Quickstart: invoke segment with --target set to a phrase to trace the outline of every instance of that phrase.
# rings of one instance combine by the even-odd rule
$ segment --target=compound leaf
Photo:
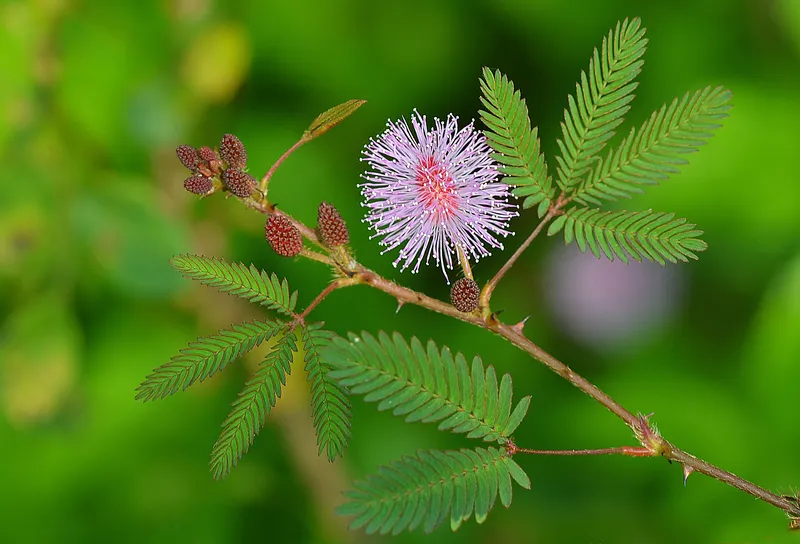
[[[232,410],[222,425],[222,433],[212,449],[210,466],[215,479],[224,478],[235,466],[249,448],[281,394],[281,388],[286,382],[286,376],[290,374],[293,355],[297,350],[297,338],[294,330],[284,330],[283,334],[246,384],[236,401],[232,405]]]
[[[594,208],[573,208],[566,211],[563,229],[566,243],[576,242],[580,250],[585,252],[588,248],[598,259],[602,254],[612,261],[615,256],[627,264],[629,256],[640,262],[643,258],[663,265],[668,261],[675,263],[679,261],[686,262],[690,259],[697,259],[696,253],[707,249],[707,244],[699,238],[703,233],[685,219],[674,219],[675,214],[649,211],[619,211],[603,212]]]
[[[222,371],[232,362],[238,359],[276,334],[285,325],[278,321],[256,321],[234,325],[229,329],[221,329],[217,334],[207,337],[200,337],[183,349],[167,363],[154,370],[137,389],[136,399],[146,401],[160,399],[186,389],[194,383],[209,378]]]
[[[229,263],[222,259],[191,255],[179,255],[170,260],[173,267],[184,275],[218,289],[223,292],[235,295],[257,304],[276,310],[288,316],[292,316],[297,297],[297,291],[290,293],[287,280],[280,280],[273,272],[271,276],[252,265],[248,267],[240,263]]]
[[[347,340],[337,336],[323,354],[333,369],[330,375],[352,394],[363,395],[366,402],[378,402],[378,410],[392,410],[394,415],[405,417],[406,421],[439,422],[438,428],[489,442],[505,443],[528,409],[530,397],[522,398],[514,412],[520,418],[510,417],[512,402],[512,384],[510,375],[503,376],[499,387],[494,367],[485,368],[479,356],[474,358],[470,367],[462,354],[453,355],[447,347],[439,349],[433,341],[429,341],[426,348],[416,337],[408,344],[398,332],[390,336],[381,331],[377,338],[367,333],[349,335]]]
[[[312,414],[320,455],[324,450],[330,462],[342,455],[350,437],[350,426],[352,417],[351,406],[345,391],[330,375],[331,366],[321,353],[324,347],[328,346],[335,335],[321,328],[321,324],[301,327],[301,336],[304,346],[307,377],[311,388]]]
[[[732,93],[723,87],[707,87],[692,94],[686,93],[680,100],[676,98],[669,106],[665,104],[651,115],[638,131],[634,128],[615,150],[610,150],[605,160],[599,160],[592,173],[574,194],[574,201],[599,205],[602,200],[615,200],[620,197],[628,197],[636,193],[643,193],[642,185],[654,185],[679,172],[678,167],[689,163],[683,156],[696,151],[713,135],[713,131],[721,126],[720,121],[728,115]]]
[[[633,92],[638,85],[634,80],[641,70],[647,40],[639,18],[621,23],[603,39],[600,53],[596,48],[589,63],[588,74],[582,71],[580,83],[576,84],[576,94],[568,96],[568,107],[565,111],[565,119],[562,123],[562,138],[557,141],[561,154],[557,159],[557,183],[562,190],[569,191],[588,176],[599,153],[615,133],[615,129],[624,121],[623,117],[630,108],[629,104],[634,98]]]
[[[530,480],[523,470],[504,450],[495,448],[477,448],[473,450],[445,451],[431,450],[419,451],[413,456],[407,456],[379,468],[378,472],[354,483],[354,490],[344,493],[349,501],[336,510],[339,515],[352,516],[351,529],[364,527],[366,533],[395,534],[405,531],[411,531],[422,525],[428,533],[448,519],[451,529],[456,530],[474,514],[476,521],[482,523],[494,505],[499,494],[503,505],[507,507],[511,504],[511,480],[530,490]]]
[[[525,100],[507,77],[498,71],[493,72],[485,66],[480,84],[482,94],[481,101],[486,109],[479,112],[482,121],[487,128],[485,134],[489,144],[495,152],[492,157],[502,165],[500,171],[505,176],[502,181],[515,186],[513,193],[520,198],[524,198],[522,206],[526,209],[538,204],[546,210],[554,197],[554,190],[544,157],[541,151],[537,127],[532,128]],[[546,206],[541,206],[541,202],[546,202]]]

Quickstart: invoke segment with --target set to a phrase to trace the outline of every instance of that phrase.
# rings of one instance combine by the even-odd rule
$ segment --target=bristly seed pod
[[[450,296],[452,305],[461,312],[466,313],[470,313],[478,307],[480,291],[479,287],[475,281],[469,278],[464,277],[456,281],[452,286]]]
[[[198,174],[187,178],[184,182],[184,188],[188,191],[195,194],[202,195],[208,194],[213,188],[213,183],[211,178]]]
[[[249,174],[238,169],[230,168],[223,173],[223,179],[225,184],[231,193],[238,197],[243,198],[249,197],[255,188],[256,182],[255,178]]]
[[[244,169],[247,162],[247,153],[244,145],[237,136],[230,134],[225,134],[222,138],[219,149],[221,158],[226,162],[229,168],[233,168]]]
[[[200,162],[200,157],[198,151],[194,147],[184,144],[176,147],[176,154],[183,166],[193,172],[196,172],[198,163]]]
[[[198,149],[198,153],[200,157],[203,161],[209,162],[216,159],[217,156],[213,149],[207,146],[203,146]]]
[[[323,201],[318,208],[318,229],[324,243],[331,248],[347,244],[349,241],[349,233],[346,224],[335,207]]]
[[[273,214],[269,218],[265,226],[265,237],[274,251],[278,254],[285,257],[293,257],[300,253],[303,246],[301,234],[288,218],[282,215]]]

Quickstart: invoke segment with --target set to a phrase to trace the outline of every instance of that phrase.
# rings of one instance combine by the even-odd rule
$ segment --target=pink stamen
[[[420,201],[427,211],[433,214],[435,222],[443,222],[453,216],[457,211],[458,206],[455,182],[443,166],[436,161],[431,155],[421,160],[416,172],[416,181],[419,186],[419,193]]]

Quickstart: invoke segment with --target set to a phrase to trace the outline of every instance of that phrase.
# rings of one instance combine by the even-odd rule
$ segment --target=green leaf
[[[344,120],[351,115],[367,101],[354,99],[333,107],[319,115],[310,125],[305,134],[305,139],[310,140],[319,137]]]
[[[485,133],[487,141],[494,151],[493,158],[502,165],[500,171],[505,176],[503,181],[516,186],[513,192],[518,198],[523,198],[523,208],[528,208],[546,201],[545,210],[554,198],[554,190],[544,157],[541,151],[537,127],[532,128],[526,103],[509,79],[498,71],[493,72],[485,66],[480,84],[482,94],[481,101],[486,109],[478,112],[487,129]]]
[[[669,106],[665,105],[653,113],[637,132],[634,127],[616,150],[610,150],[605,160],[600,160],[583,185],[575,192],[574,201],[599,204],[601,200],[615,200],[620,197],[628,197],[636,193],[643,193],[642,185],[654,185],[679,172],[678,167],[689,162],[682,156],[697,151],[712,135],[712,131],[720,127],[720,121],[728,115],[732,93],[723,87],[707,87],[692,94],[687,93],[680,100],[676,98]]]
[[[509,416],[512,404],[512,384],[510,375],[503,376],[499,388],[495,371],[492,365],[485,369],[479,356],[473,359],[471,372],[463,355],[459,353],[453,356],[448,348],[438,348],[433,341],[428,341],[427,350],[417,338],[412,338],[410,345],[397,332],[390,337],[382,331],[376,338],[367,333],[349,335],[348,340],[337,336],[322,353],[333,369],[330,375],[352,394],[365,395],[364,400],[368,402],[378,402],[378,410],[392,410],[395,416],[405,416],[406,421],[439,422],[438,428],[456,433],[466,433],[468,438],[478,438],[488,442],[505,443],[526,412],[529,400],[521,400],[514,412],[515,416],[524,404],[519,420]]]
[[[530,481],[525,473],[501,448],[478,448],[474,450],[444,451],[432,450],[420,451],[414,456],[404,456],[387,466],[380,467],[376,473],[354,483],[354,490],[344,493],[349,501],[337,509],[337,514],[354,517],[350,529],[364,527],[366,533],[397,534],[415,529],[424,523],[424,531],[429,533],[448,518],[453,531],[474,514],[477,522],[482,523],[493,506],[499,492],[503,505],[508,506],[511,501],[510,480],[514,480],[530,488]]]
[[[297,338],[294,330],[287,330],[277,342],[256,371],[248,381],[237,399],[232,405],[232,410],[222,425],[223,429],[219,438],[212,449],[210,466],[215,479],[224,478],[248,450],[280,396],[282,387],[286,382],[286,376],[290,374],[293,355],[297,350]]]
[[[321,354],[321,350],[330,344],[334,334],[321,328],[321,324],[316,324],[306,327],[301,327],[301,336],[304,346],[307,378],[311,385],[312,416],[317,434],[319,454],[325,451],[330,462],[342,455],[350,437],[350,427],[352,416],[350,403],[345,391],[330,375],[330,365]]]
[[[581,81],[576,86],[576,94],[568,96],[568,107],[565,111],[565,119],[562,125],[562,138],[557,141],[561,154],[557,159],[557,183],[562,190],[569,191],[590,174],[597,155],[614,135],[616,129],[623,121],[623,117],[630,108],[628,104],[634,99],[633,92],[638,85],[634,80],[641,70],[647,41],[644,37],[645,32],[638,17],[630,21],[626,19],[604,38],[600,52],[595,49],[587,72],[581,72]]]
[[[565,242],[570,243],[574,240],[581,251],[589,250],[598,258],[603,254],[612,262],[615,256],[627,264],[629,256],[640,262],[643,258],[664,265],[667,260],[675,263],[679,261],[686,262],[690,259],[697,259],[696,253],[707,249],[706,243],[699,238],[703,233],[685,219],[674,219],[674,215],[650,210],[637,212],[625,211],[602,212],[593,208],[571,208],[564,213],[567,218],[564,229]]]
[[[273,273],[270,277],[265,271],[259,271],[253,264],[248,267],[240,263],[229,263],[221,259],[190,255],[181,255],[173,257],[171,265],[184,275],[218,289],[223,292],[235,295],[268,308],[276,310],[288,316],[293,316],[293,311],[296,304],[297,292],[290,293],[287,280],[282,281]]]
[[[167,363],[154,370],[137,389],[136,400],[148,401],[162,398],[186,389],[194,383],[209,378],[225,369],[228,365],[273,336],[283,327],[284,323],[277,321],[256,321],[234,325],[229,329],[221,329],[215,336],[201,337],[182,350]]]

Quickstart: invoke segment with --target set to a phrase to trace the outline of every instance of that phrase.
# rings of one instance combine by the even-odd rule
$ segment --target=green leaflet
[[[540,146],[537,127],[532,129],[526,103],[509,79],[498,71],[493,73],[490,69],[484,68],[480,85],[482,94],[481,101],[486,110],[478,111],[482,121],[487,128],[485,132],[488,142],[495,152],[492,157],[501,164],[501,172],[505,177],[502,181],[516,186],[513,192],[517,197],[524,198],[522,208],[529,208],[537,204],[546,211],[554,197],[554,190]]]
[[[225,292],[241,297],[253,303],[260,304],[270,309],[274,309],[288,316],[292,316],[297,297],[297,292],[290,293],[287,280],[281,281],[274,273],[270,276],[265,271],[260,271],[252,265],[248,267],[240,263],[229,263],[221,259],[190,255],[178,255],[171,260],[172,266],[184,275]]]
[[[309,140],[319,137],[354,113],[360,107],[368,101],[364,100],[352,99],[326,110],[313,120],[303,136]]]
[[[281,337],[246,384],[236,401],[232,405],[232,410],[222,425],[223,429],[219,438],[212,448],[210,466],[215,479],[224,478],[248,450],[257,434],[263,426],[266,419],[280,396],[282,387],[286,382],[286,376],[290,374],[293,355],[297,351],[296,334],[293,330],[287,330]]]
[[[602,254],[612,261],[615,256],[627,264],[629,256],[640,262],[643,258],[664,265],[667,261],[676,262],[697,259],[696,253],[705,250],[708,245],[698,237],[703,233],[685,219],[674,219],[674,214],[649,211],[634,212],[626,211],[603,212],[592,208],[570,208],[554,222],[547,234],[552,235],[563,229],[565,244],[575,242],[581,251],[590,250],[598,259]]]
[[[557,141],[561,154],[557,159],[557,183],[562,190],[569,191],[589,175],[598,154],[615,133],[615,129],[624,121],[623,117],[631,107],[627,106],[634,98],[633,92],[638,85],[634,80],[641,70],[647,41],[639,18],[620,23],[604,38],[600,52],[595,49],[589,64],[588,73],[582,71],[580,83],[576,84],[576,94],[568,96],[568,107],[565,111],[565,121],[561,124],[562,138]]]
[[[678,167],[689,162],[682,156],[697,151],[712,135],[712,131],[721,127],[720,120],[728,116],[732,92],[722,87],[707,87],[692,94],[686,93],[680,100],[676,98],[669,106],[665,105],[653,113],[637,132],[634,127],[616,150],[610,150],[605,160],[599,160],[594,170],[574,194],[574,200],[588,204],[600,204],[602,200],[612,200],[643,192],[641,185],[653,185],[679,172]]]
[[[350,394],[363,395],[366,402],[379,402],[378,410],[392,409],[394,415],[404,416],[406,421],[439,422],[438,428],[456,433],[466,433],[468,437],[505,443],[521,421],[528,409],[530,397],[523,398],[517,405],[512,418],[512,378],[506,373],[499,382],[494,367],[484,368],[481,358],[475,357],[470,366],[460,353],[453,356],[448,347],[438,349],[433,341],[429,341],[426,347],[415,337],[408,344],[399,333],[394,333],[391,338],[382,331],[376,338],[365,332],[359,336],[351,333],[348,340],[336,337],[330,347],[322,352],[333,368],[331,376],[347,389]]]
[[[225,369],[228,365],[273,336],[283,327],[284,323],[277,321],[256,321],[234,325],[229,329],[221,329],[216,335],[199,338],[183,349],[167,363],[154,370],[137,389],[136,399],[146,401],[163,398],[185,389],[198,381],[202,381]]]
[[[474,514],[479,524],[483,522],[499,496],[503,505],[508,507],[512,501],[511,480],[526,489],[530,489],[531,481],[519,465],[501,449],[492,448],[454,451],[418,451],[415,456],[406,456],[378,469],[377,473],[355,483],[354,489],[345,493],[348,501],[336,510],[339,515],[352,516],[351,529],[364,528],[367,533],[395,534],[422,526],[427,533],[449,519],[452,531],[457,529]]]
[[[330,344],[334,334],[321,328],[321,324],[301,327],[301,335],[304,346],[307,378],[311,385],[312,416],[317,434],[319,455],[324,451],[331,462],[337,457],[342,456],[350,437],[351,405],[344,389],[331,376],[330,365],[321,354],[321,350]]]

